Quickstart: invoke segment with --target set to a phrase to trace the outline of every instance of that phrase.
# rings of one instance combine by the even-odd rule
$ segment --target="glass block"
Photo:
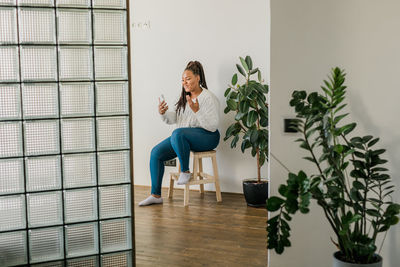
[[[132,265],[132,256],[130,251],[126,252],[124,252],[108,254],[104,255],[101,256],[102,267],[131,267]]]
[[[126,1],[124,0],[93,0],[93,7],[96,8],[126,8]]]
[[[64,184],[64,188],[70,188],[88,186],[92,186],[96,185],[96,159],[94,153],[86,154],[77,154],[63,155],[63,162]]]
[[[98,160],[99,182],[100,185],[122,183],[130,181],[130,158],[129,151],[121,151],[119,152],[104,152],[98,153]]]
[[[130,185],[120,185],[116,186],[99,187],[99,192],[100,218],[101,219],[112,218],[128,216],[130,215]]]
[[[0,233],[0,246],[1,250],[0,257],[0,266],[13,266],[18,265],[27,264],[27,238],[26,231],[16,231],[18,232]]]
[[[16,5],[16,0],[0,0],[0,6],[3,5]]]
[[[20,103],[20,86],[17,84],[3,84],[5,85],[0,85],[0,120],[10,120],[19,119],[21,118]]]
[[[30,257],[31,262],[34,263],[46,261],[62,259],[64,257],[63,234],[63,227],[52,227],[50,228],[46,228],[31,230],[29,230]]]
[[[0,8],[0,44],[14,44],[18,43],[17,36],[17,29],[16,14],[16,10],[17,9],[13,8],[3,7],[5,8]]]
[[[93,83],[60,83],[61,110],[61,114],[63,117],[86,116],[93,116],[94,106],[94,96]]]
[[[103,80],[114,80],[127,79],[127,47],[95,47],[95,67],[96,79]]]
[[[102,253],[123,250],[127,249],[131,249],[132,240],[131,229],[131,219],[119,219],[117,220],[109,220],[100,222],[100,233],[101,251]]]
[[[95,223],[77,224],[66,226],[65,225],[66,243],[66,254],[67,258],[73,257],[84,256],[90,255],[98,253],[98,226],[97,222]]]
[[[95,150],[94,129],[94,120],[90,118],[88,119],[65,119],[61,121],[62,141],[62,149],[63,153],[70,152],[78,152],[93,151]]]
[[[89,7],[90,5],[90,0],[57,0],[57,6],[75,7]]]
[[[29,156],[35,155],[57,154],[60,152],[59,147],[59,131],[58,120],[45,120],[41,121],[34,121],[24,122],[25,138],[25,154]]]
[[[64,191],[65,211],[65,222],[70,223],[82,221],[88,221],[97,219],[97,197],[96,188],[89,188],[87,189],[68,190]]]
[[[99,267],[99,261],[98,256],[94,256],[92,257],[87,257],[75,259],[68,260],[67,263],[67,267]]]
[[[55,15],[53,9],[41,8],[22,8],[18,10],[19,14],[18,16],[19,20],[19,35],[21,43],[36,43],[51,44],[55,44],[56,40],[55,35]]]
[[[4,194],[19,193],[24,193],[24,180],[23,163],[22,159],[7,159],[5,160],[0,160],[0,195]]]
[[[26,187],[28,192],[37,191],[42,191],[46,190],[59,189],[61,188],[61,167],[60,156],[50,156],[45,157],[38,157],[28,158],[25,160],[26,172]]]
[[[22,84],[23,106],[23,113],[25,119],[39,118],[58,118],[58,91],[57,84],[49,83],[44,83],[40,84]]]
[[[18,4],[21,6],[54,6],[54,0],[18,0]]]
[[[116,115],[129,114],[129,105],[128,82],[100,82],[96,84],[96,97],[97,111],[97,115]]]
[[[24,195],[14,195],[12,196],[6,196],[0,197],[0,231],[6,231],[13,230],[22,229],[26,227],[25,203],[25,199]]]
[[[73,10],[69,10],[60,9],[57,11],[58,25],[58,40],[60,44],[90,44],[92,39],[91,32],[91,14],[89,10],[78,10],[80,9]]]
[[[122,149],[129,148],[129,122],[128,117],[113,117],[109,118],[97,118],[97,132],[98,150]]]
[[[5,157],[15,157],[23,155],[22,148],[22,124],[19,122],[0,122],[0,158]]]
[[[56,47],[25,46],[21,46],[21,59],[22,79],[25,81],[56,81],[57,76],[56,55]]]
[[[126,23],[127,25],[126,11],[119,11],[117,10],[113,11],[107,10],[93,11],[94,27],[94,44],[126,44],[127,40],[127,34]]]
[[[27,194],[28,222],[28,226],[31,227],[49,226],[63,223],[62,216],[62,198],[61,191],[56,191],[52,192]]]
[[[19,73],[18,52],[18,47],[11,46],[7,46],[5,47],[0,47],[0,82],[18,82],[19,80]]]
[[[37,267],[65,267],[64,262],[65,261],[51,261],[53,262],[49,262],[30,265],[30,266]]]
[[[92,63],[92,49],[89,47],[60,47],[59,50],[59,59],[60,79],[65,81],[70,80],[91,80],[93,76]]]

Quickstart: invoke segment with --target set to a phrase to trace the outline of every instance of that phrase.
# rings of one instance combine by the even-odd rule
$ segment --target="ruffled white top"
[[[161,117],[164,122],[168,124],[176,124],[176,128],[181,128],[186,127],[195,128],[199,127],[211,132],[213,132],[217,130],[219,122],[219,102],[216,96],[211,92],[207,89],[203,88],[202,92],[198,95],[197,100],[199,103],[199,109],[195,114],[187,102],[184,112],[181,108],[181,112],[177,116],[177,112],[168,111],[164,113]]]

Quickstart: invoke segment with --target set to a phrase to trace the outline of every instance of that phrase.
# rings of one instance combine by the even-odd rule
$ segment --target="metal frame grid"
[[[11,29],[16,37],[16,42],[3,42],[0,35],[0,49],[12,48],[17,51],[18,80],[1,80],[0,68],[0,105],[12,102],[19,104],[19,114],[15,117],[1,118],[1,105],[0,112],[0,136],[9,137],[10,133],[3,131],[2,126],[17,126],[12,133],[20,140],[22,154],[15,153],[0,155],[0,163],[19,162],[12,167],[23,176],[23,190],[15,192],[0,192],[0,215],[6,209],[1,201],[6,199],[19,197],[24,208],[24,214],[20,214],[22,227],[15,222],[15,228],[3,230],[2,226],[8,219],[0,216],[0,265],[1,263],[2,237],[20,234],[27,241],[23,245],[27,256],[24,263],[11,264],[6,266],[135,266],[134,247],[133,165],[132,136],[130,132],[132,119],[130,106],[132,102],[130,77],[129,48],[129,0],[0,0],[0,10],[8,10],[15,13],[16,29]],[[90,38],[87,43],[76,41],[71,43],[60,39],[59,29],[61,12],[76,12],[76,14],[89,14],[89,23]],[[82,97],[90,100],[92,107],[86,107],[89,112],[70,114],[63,108],[63,101],[70,101],[76,107],[80,105],[64,95],[64,86],[88,84],[88,93]],[[33,26],[23,22],[24,11],[42,14],[33,18],[43,26],[44,13],[47,17],[48,21],[54,18],[53,36],[48,36],[50,40],[29,42],[23,32],[31,33]],[[95,208],[93,218],[71,221],[68,206],[71,199],[79,206],[80,194],[84,196],[86,192],[91,192]],[[75,52],[79,50],[86,52],[91,61],[91,77],[81,76],[82,54],[78,53],[77,62],[72,62],[72,77],[62,77],[62,60],[70,60],[72,58],[61,54],[69,50]],[[31,251],[42,248],[40,242],[53,229],[61,240],[59,256],[35,258]],[[92,182],[76,186],[71,185],[65,175],[66,171],[73,171],[77,163],[82,168],[88,167],[82,159],[86,156],[90,158]],[[123,86],[120,92],[111,92],[110,98],[117,93],[124,101],[122,110],[113,110],[113,100],[103,96],[107,109],[102,111],[98,110],[101,84],[109,90],[113,90],[112,83]],[[106,24],[122,14],[123,27],[122,32],[113,33],[109,30],[111,37],[98,29],[95,21],[98,14],[104,14]],[[100,170],[99,164],[109,164],[113,167],[113,156],[125,157],[125,165],[120,172],[126,171],[128,179],[113,180],[113,170],[106,172]],[[117,49],[122,50],[121,61],[113,63],[121,65],[125,75],[120,77],[108,77],[96,75],[96,71],[105,73],[115,71],[107,66],[109,60],[115,60]],[[36,51],[52,51],[56,53],[55,59],[56,73],[46,73],[54,70],[50,68],[44,69],[42,60],[47,55],[36,56],[29,53],[29,49]],[[92,253],[79,253],[79,237],[92,234],[94,246]],[[55,206],[61,203],[61,213],[56,206],[53,221],[45,222],[49,214],[39,208],[53,201]],[[114,245],[122,235],[113,237],[118,230],[125,231],[127,247],[120,249]],[[52,158],[56,167],[49,170],[48,177],[39,176],[40,170],[47,167],[45,160]],[[107,212],[107,208],[118,210],[109,199],[113,197],[126,204],[120,212]],[[49,77],[30,77],[24,73],[30,68],[45,72]],[[36,151],[31,146],[30,138],[42,138],[43,147]],[[73,242],[67,239],[70,229],[82,227],[77,233],[78,239]],[[6,85],[16,89],[14,94],[4,90],[6,101],[1,102],[1,94]],[[92,142],[90,146],[82,149],[79,145],[81,140]],[[30,113],[28,107],[34,105],[41,115]],[[38,95],[37,86],[44,95],[53,93],[51,99]],[[102,59],[101,50],[115,52]],[[40,179],[48,179],[49,183],[47,187],[40,184]],[[33,62],[28,66],[24,66],[27,57]],[[77,245],[77,250],[69,249],[70,243]],[[54,141],[45,134],[54,132]],[[36,208],[38,212],[35,217],[29,212]],[[56,149],[51,149],[51,141],[57,144]],[[108,140],[107,135],[114,136],[116,140]],[[113,122],[112,127],[107,130],[107,123]],[[0,148],[8,145],[0,140]],[[7,183],[5,178],[0,177],[0,182]],[[126,146],[118,146],[122,139]],[[112,40],[122,36],[122,41]],[[118,119],[123,125],[119,130]],[[86,211],[84,206],[77,213]],[[71,141],[65,137],[69,132]],[[39,29],[39,34],[43,34],[44,29]],[[44,244],[42,249],[51,249]],[[42,196],[40,201],[34,196]],[[84,91],[82,87],[74,90]],[[2,171],[0,164],[0,176]]]

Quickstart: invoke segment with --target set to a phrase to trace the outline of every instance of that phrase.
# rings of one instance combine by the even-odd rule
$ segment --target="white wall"
[[[242,1],[238,0],[204,0],[200,1],[192,0],[131,0],[131,19],[133,23],[137,23],[150,21],[150,29],[132,27],[132,63],[133,103],[134,169],[135,185],[150,185],[149,162],[150,152],[153,146],[171,134],[174,128],[163,123],[160,119],[157,111],[158,97],[163,92],[171,110],[181,91],[181,75],[188,61],[193,60],[199,60],[203,64],[209,89],[215,93],[220,100],[222,120],[219,129],[221,133],[221,140],[217,154],[221,184],[221,190],[225,192],[241,192],[241,179],[246,178],[256,177],[256,161],[249,154],[243,155],[239,149],[232,150],[228,143],[223,142],[225,131],[233,119],[232,115],[223,114],[225,103],[223,94],[235,71],[239,56],[251,55],[255,65],[260,67],[266,79],[269,72],[268,60],[269,56],[269,6],[265,0]],[[163,185],[167,186],[168,176],[164,175]],[[266,164],[262,172],[266,177],[267,171]],[[210,170],[210,163],[206,162],[205,168]],[[210,186],[206,186],[206,190],[215,190]],[[175,168],[168,167],[167,173]]]
[[[317,90],[333,66],[339,66],[347,70],[347,101],[349,105],[347,111],[351,113],[351,119],[358,123],[357,134],[370,134],[381,137],[380,146],[387,149],[386,157],[389,161],[388,168],[397,188],[394,200],[400,202],[400,125],[399,121],[400,109],[399,101],[400,97],[400,1],[396,0],[272,0],[271,7],[271,151],[295,173],[302,169],[309,173],[315,170],[302,159],[303,152],[294,141],[298,136],[283,134],[283,118],[294,114],[288,104],[292,90]],[[292,224],[292,246],[282,256],[271,253],[271,267],[286,266],[331,266],[331,256],[335,249],[328,238],[333,235],[322,216],[320,207],[314,207],[310,215],[298,214]],[[382,254],[384,258],[384,266],[398,266],[400,262],[400,226],[398,225],[388,233]],[[272,159],[271,164],[272,191],[276,192],[279,183],[287,179],[287,173]]]

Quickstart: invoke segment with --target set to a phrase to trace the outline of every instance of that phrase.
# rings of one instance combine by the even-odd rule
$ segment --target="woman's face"
[[[200,75],[194,75],[192,71],[188,70],[185,70],[182,76],[182,85],[184,88],[186,92],[192,92],[195,90],[199,88]]]

